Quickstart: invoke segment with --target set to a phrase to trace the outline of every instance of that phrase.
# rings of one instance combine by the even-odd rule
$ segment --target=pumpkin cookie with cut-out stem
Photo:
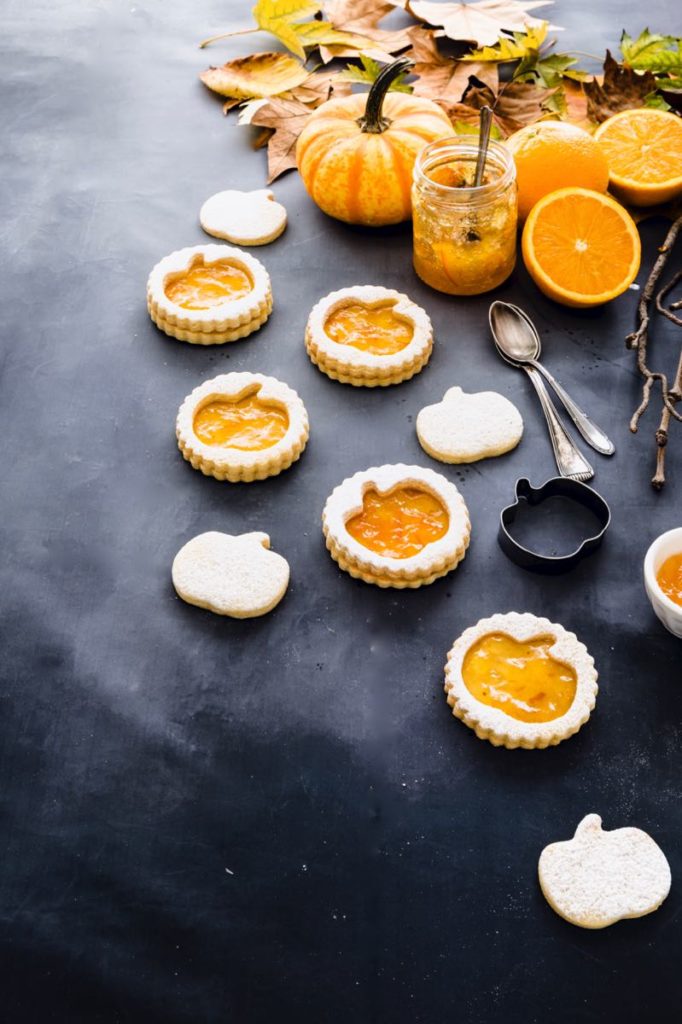
[[[275,378],[251,372],[232,372],[206,381],[185,398],[178,412],[176,430],[179,447],[184,457],[196,469],[219,480],[250,482],[278,474],[299,458],[306,445],[309,434],[308,416],[304,404],[294,390]]]
[[[401,292],[378,286],[365,285],[348,287],[331,293],[318,301],[311,312],[307,324],[305,338],[307,353],[319,369],[333,379],[357,386],[375,387],[396,384],[410,378],[425,366],[431,354],[433,343],[432,324],[425,311]]]
[[[147,286],[147,305],[152,320],[163,332],[177,339],[200,345],[221,344],[248,336],[264,324],[272,309],[272,295],[269,275],[260,261],[239,249],[217,244],[206,244],[177,250],[157,263],[150,273]]]
[[[354,577],[381,587],[414,588],[430,583],[454,569],[464,556],[470,540],[470,522],[466,504],[454,484],[432,470],[410,465],[397,464],[371,468],[344,480],[329,496],[323,512],[323,529],[328,550],[340,567]]]
[[[490,616],[468,629],[454,642],[445,667],[445,691],[454,715],[459,718],[480,737],[497,746],[539,748],[555,745],[577,732],[589,718],[597,697],[597,674],[592,657],[576,636],[557,624],[530,614],[511,613]]]

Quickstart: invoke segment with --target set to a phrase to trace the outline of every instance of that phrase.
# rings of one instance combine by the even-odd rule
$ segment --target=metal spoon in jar
[[[496,326],[494,332],[497,345],[509,359],[520,365],[528,365],[540,372],[559,398],[585,441],[603,455],[612,455],[616,448],[608,437],[571,398],[555,378],[539,361],[541,353],[541,342],[538,332],[529,317],[518,307],[512,304],[498,301],[491,306],[491,324],[493,316],[493,306]]]
[[[513,321],[508,312],[509,304],[496,301],[491,304],[489,312],[489,322],[497,350],[504,360],[517,367],[526,371],[539,397],[547,423],[557,465],[561,475],[576,480],[585,481],[594,477],[594,471],[563,426],[545,386],[543,379],[535,367],[508,354],[506,343],[513,329]]]
[[[482,107],[480,112],[479,145],[473,181],[473,187],[481,187],[486,163],[489,144],[492,121],[492,109],[487,105]],[[480,241],[480,237],[473,222],[467,233],[467,241]]]

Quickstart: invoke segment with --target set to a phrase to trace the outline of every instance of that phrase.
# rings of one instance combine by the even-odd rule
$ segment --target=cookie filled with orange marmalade
[[[246,252],[225,245],[205,244],[179,250],[162,259],[151,271],[147,286],[147,305],[151,318],[160,330],[177,339],[196,344],[221,344],[248,336],[264,324],[272,309],[272,295],[269,275],[260,261]]]
[[[309,431],[307,414],[303,403],[295,391],[275,378],[248,372],[232,372],[206,381],[185,398],[178,412],[176,427],[178,445],[184,457],[196,469],[217,479],[233,482],[259,480],[279,473],[299,458],[307,442]]]
[[[454,715],[475,731],[477,736],[497,746],[539,748],[555,745],[577,732],[589,718],[597,696],[597,675],[592,657],[577,637],[559,625],[533,615],[510,612],[481,620],[458,637],[449,653],[445,669],[445,691]]]
[[[378,286],[364,285],[345,288],[331,293],[320,300],[310,313],[305,334],[306,349],[313,363],[332,379],[358,386],[374,387],[400,383],[420,371],[428,361],[432,350],[433,336],[431,322],[425,311],[400,292]]]
[[[328,550],[339,566],[353,576],[382,587],[413,588],[428,584],[454,569],[464,556],[470,540],[470,522],[467,507],[455,485],[433,470],[415,466],[398,464],[371,468],[344,480],[329,496],[323,512],[323,529]]]

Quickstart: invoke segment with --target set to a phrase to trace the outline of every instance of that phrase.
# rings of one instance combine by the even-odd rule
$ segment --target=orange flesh
[[[214,401],[202,407],[195,415],[193,426],[196,436],[205,444],[217,447],[231,448],[246,451],[258,451],[272,447],[285,435],[289,425],[288,415],[285,408],[264,404],[254,394],[233,402],[224,400]]]
[[[248,275],[243,269],[224,261],[211,264],[198,264],[165,285],[165,294],[170,300],[183,308],[196,310],[207,309],[244,296],[252,290],[253,285]]]
[[[586,296],[608,294],[621,286],[633,262],[633,240],[623,217],[615,210],[598,199],[583,195],[578,202],[573,195],[557,199],[540,211],[533,228],[532,241],[533,251],[539,265],[559,288]]]
[[[627,118],[616,120],[599,135],[599,143],[606,154],[612,174],[642,184],[659,184],[682,176],[682,124],[675,118],[655,119],[632,110]]]
[[[409,344],[413,336],[413,328],[411,324],[396,315],[390,305],[370,307],[361,303],[352,303],[342,307],[331,314],[325,324],[325,332],[334,342],[378,355],[387,355],[399,352]]]
[[[682,552],[671,556],[665,560],[659,569],[656,575],[656,579],[660,588],[667,597],[675,603],[682,606]]]
[[[427,491],[413,487],[399,487],[388,494],[382,495],[372,488],[364,494],[363,510],[348,520],[345,525],[349,534],[363,546],[385,557],[404,559],[417,554],[429,544],[441,538],[447,531],[449,524],[448,512],[439,499]]]
[[[425,173],[427,178],[435,183],[446,187],[455,188],[465,187],[470,188],[474,186],[475,163],[470,160],[466,161],[450,160],[429,168]],[[486,186],[501,176],[499,170],[492,173],[485,169],[481,184]]]
[[[556,640],[551,636],[541,636],[522,643],[503,633],[490,633],[478,640],[468,651],[463,661],[462,676],[467,689],[482,703],[501,710],[514,719],[525,722],[547,722],[559,718],[567,712],[574,700],[577,686],[576,674],[571,667],[554,659],[548,652]]]

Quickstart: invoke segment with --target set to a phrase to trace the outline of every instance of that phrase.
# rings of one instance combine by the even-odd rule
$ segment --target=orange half
[[[635,223],[625,209],[611,197],[595,191],[579,188],[564,188],[548,194],[534,206],[526,222],[522,237],[522,256],[529,274],[543,293],[561,304],[581,308],[599,305],[614,299],[628,288],[636,276],[640,265],[641,244]]]
[[[669,201],[682,193],[682,119],[674,114],[652,108],[643,108],[622,111],[603,122],[597,129],[594,136],[608,159],[611,185],[624,201],[635,206],[648,206]]]

